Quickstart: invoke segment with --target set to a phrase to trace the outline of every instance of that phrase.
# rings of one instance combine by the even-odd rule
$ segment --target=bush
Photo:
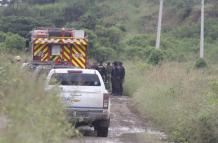
[[[129,63],[126,67],[128,82],[125,82],[125,92],[130,92],[133,97],[139,112],[140,112],[144,115],[146,119],[151,119],[157,126],[162,128],[168,136],[169,141],[183,143],[213,143],[218,142],[218,135],[217,137],[218,129],[218,98],[217,94],[218,90],[218,77],[216,72],[206,71],[190,70],[188,65],[173,63],[161,64],[163,65],[141,69],[138,63]],[[212,77],[212,81],[208,80]],[[190,72],[187,72],[188,68]]]
[[[203,68],[207,67],[207,64],[205,60],[201,58],[197,60],[195,64],[195,67],[198,68]]]
[[[138,62],[138,59],[137,62],[132,60],[131,58],[131,61],[128,61],[124,62],[124,65],[126,69],[126,75],[124,85],[124,95],[127,96],[133,96],[138,90],[138,89],[142,84],[144,79],[142,78],[138,78],[139,76],[137,75],[141,75],[143,74],[145,70],[149,69],[150,66],[148,64],[144,64],[144,62]],[[137,69],[138,70],[133,70],[133,69]]]
[[[0,32],[0,43],[5,42],[5,40],[7,36],[7,34],[3,32]]]
[[[106,47],[108,48],[105,47],[101,47],[103,48],[99,48],[95,49],[94,55],[93,55],[95,59],[99,62],[103,62],[109,60],[110,60],[114,57],[116,56],[115,53],[115,52],[112,48]]]
[[[14,56],[9,55],[5,55],[1,54],[0,61],[0,76],[1,80],[0,87],[0,116],[6,116],[8,122],[3,136],[2,131],[0,134],[0,141],[4,140],[7,143],[13,143],[17,142],[28,143],[34,143],[38,142],[42,143],[46,143],[50,142],[55,143],[59,143],[64,142],[65,138],[71,136],[75,136],[76,134],[75,130],[71,129],[70,124],[68,124],[65,117],[64,108],[59,99],[56,92],[48,93],[44,91],[44,81],[40,79],[39,81],[35,80],[32,74],[28,72],[21,70],[19,64],[12,64],[9,59]]]
[[[159,64],[163,59],[163,54],[161,50],[157,49],[155,49],[153,48],[150,52],[150,54],[148,58],[148,63],[155,65]]]
[[[5,33],[10,32],[18,34],[21,36],[25,37],[32,29],[38,27],[43,26],[47,26],[51,24],[48,21],[48,20],[37,18],[24,17],[18,16],[7,16],[5,17],[0,18],[0,31],[7,32]]]
[[[65,6],[64,10],[64,14],[63,15],[65,20],[68,21],[76,21],[85,13],[87,9],[86,9],[85,5],[84,5],[81,3],[76,3],[74,4],[70,4]]]
[[[25,39],[20,36],[16,34],[8,34],[5,40],[5,44],[7,49],[13,51],[19,50],[23,50],[25,47]]]
[[[92,15],[88,14],[90,15],[85,15],[81,17],[81,24],[83,28],[85,28],[93,30],[95,29],[97,21],[96,17],[93,15]]]

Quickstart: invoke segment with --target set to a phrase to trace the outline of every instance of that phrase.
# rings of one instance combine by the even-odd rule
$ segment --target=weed
[[[190,64],[172,63],[163,63],[162,65],[143,69],[138,68],[134,65],[127,66],[127,76],[131,73],[141,73],[135,75],[126,84],[127,92],[129,92],[130,85],[134,85],[134,93],[130,92],[138,106],[139,111],[147,118],[151,119],[156,125],[161,127],[168,134],[169,140],[174,142],[189,143],[213,143],[218,142],[218,135],[217,137],[218,130],[217,126],[218,120],[217,116],[218,114],[217,85],[218,77],[216,73],[209,70],[200,71],[195,69],[189,69]],[[135,85],[133,84],[138,83]]]
[[[33,143],[37,142],[42,143],[60,143],[64,141],[66,137],[73,136],[77,135],[77,133],[71,126],[67,121],[65,117],[64,107],[60,102],[57,92],[46,92],[44,89],[44,80],[35,80],[32,74],[28,72],[21,69],[19,63],[15,64],[10,62],[6,56],[2,55],[0,59],[0,76],[1,80],[0,85],[0,96],[1,100],[0,103],[1,115],[7,116],[7,126],[4,131],[4,135],[0,135],[0,140],[4,140],[5,143],[13,143],[17,142],[28,143]]]

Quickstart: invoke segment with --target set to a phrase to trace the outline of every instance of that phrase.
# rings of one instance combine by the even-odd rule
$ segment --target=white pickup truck
[[[61,100],[66,106],[66,110],[68,117],[70,121],[76,121],[76,126],[89,125],[94,127],[97,132],[97,136],[102,137],[107,137],[108,133],[108,129],[110,124],[110,96],[107,91],[105,87],[104,83],[100,74],[97,70],[89,69],[79,69],[63,68],[58,69],[52,69],[49,73],[47,77],[47,81],[46,86],[47,89],[52,89],[56,87],[60,87],[60,96]]]

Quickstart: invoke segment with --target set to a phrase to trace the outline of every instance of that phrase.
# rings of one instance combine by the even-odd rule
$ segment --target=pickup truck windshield
[[[97,75],[95,74],[91,74],[75,73],[77,74],[73,73],[56,73],[54,74],[53,74],[49,82],[50,85],[58,85],[56,84],[67,86],[101,86],[100,81]]]

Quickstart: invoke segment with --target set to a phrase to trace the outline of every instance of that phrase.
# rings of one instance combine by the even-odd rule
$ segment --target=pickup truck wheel
[[[97,136],[100,137],[107,137],[108,135],[108,127],[99,127],[97,130]]]

